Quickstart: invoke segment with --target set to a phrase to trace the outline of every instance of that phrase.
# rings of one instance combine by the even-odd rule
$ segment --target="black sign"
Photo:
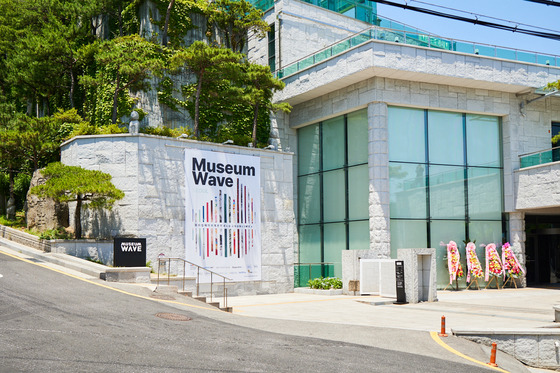
[[[146,238],[126,238],[116,237],[114,240],[114,261],[113,265],[116,267],[146,267]]]
[[[394,304],[407,304],[406,299],[405,286],[404,265],[404,261],[395,261],[396,286],[396,290],[397,300]]]

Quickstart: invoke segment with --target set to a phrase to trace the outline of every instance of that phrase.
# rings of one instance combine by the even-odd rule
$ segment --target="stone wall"
[[[261,160],[261,212],[262,282],[238,283],[235,287],[236,294],[275,293],[293,290],[293,269],[296,235],[293,195],[293,154],[289,153],[153,136],[137,135],[90,136],[78,137],[62,144],[62,163],[107,172],[113,176],[113,183],[125,193],[125,198],[117,203],[112,211],[99,214],[93,211],[83,217],[84,233],[96,236],[132,235],[147,238],[147,260],[156,263],[159,253],[168,257],[184,257],[185,195],[184,149],[189,148],[259,156]]]

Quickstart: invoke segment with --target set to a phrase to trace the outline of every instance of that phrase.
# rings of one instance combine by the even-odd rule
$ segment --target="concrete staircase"
[[[187,291],[179,290],[178,286],[174,285],[169,285],[166,284],[162,285],[158,285],[154,291],[155,293],[162,294],[177,294],[181,296],[185,296],[219,309],[226,312],[232,312],[232,307],[226,306],[221,306],[220,301],[214,301],[215,298],[211,298],[206,296],[193,296],[193,291]]]

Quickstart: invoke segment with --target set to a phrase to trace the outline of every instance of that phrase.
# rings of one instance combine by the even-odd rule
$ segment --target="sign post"
[[[405,287],[404,266],[404,261],[398,259],[395,263],[396,286],[397,301],[393,304],[407,304],[406,299]]]
[[[146,267],[146,238],[134,238],[114,237],[114,258],[113,265],[116,267]]]

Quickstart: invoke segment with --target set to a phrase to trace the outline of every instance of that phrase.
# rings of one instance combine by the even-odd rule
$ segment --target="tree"
[[[257,9],[249,2],[245,0],[217,0],[209,5],[208,13],[209,25],[216,25],[222,33],[225,40],[224,45],[229,48],[238,53],[244,52],[243,51],[250,33],[252,32],[256,34],[258,38],[264,37],[269,30],[269,26],[266,22],[262,20],[264,14],[261,10]]]
[[[194,106],[193,131],[196,138],[200,138],[200,129],[199,125],[201,96],[203,90],[207,89],[205,94],[212,94],[209,88],[218,86],[225,81],[228,82],[232,80],[234,76],[238,74],[242,55],[227,48],[210,46],[200,41],[196,41],[186,49],[180,51],[171,57],[170,62],[170,66],[175,69],[185,68],[195,76],[196,82],[183,88],[183,95],[185,99],[193,102]],[[225,96],[216,96],[216,101],[222,100]]]
[[[15,178],[18,172],[23,168],[24,158],[20,151],[21,139],[19,132],[13,122],[6,122],[4,123],[0,123],[0,165],[4,171],[8,172],[9,180],[9,198],[15,202],[14,185]],[[15,219],[15,215],[13,214],[7,217],[11,220]]]
[[[281,110],[288,113],[292,107],[287,103],[273,103],[272,100],[274,92],[283,89],[285,85],[283,82],[275,78],[272,74],[269,67],[257,64],[247,63],[245,69],[245,81],[246,83],[244,91],[243,100],[253,108],[253,115],[252,138],[253,146],[257,147],[257,127],[259,114],[259,110],[264,110],[267,116],[272,111],[276,111]]]
[[[80,167],[63,165],[59,162],[55,162],[50,164],[40,172],[47,179],[46,183],[32,188],[29,192],[40,197],[48,197],[60,202],[76,202],[74,219],[75,231],[75,238],[79,239],[82,237],[81,214],[82,207],[111,209],[114,203],[124,197],[124,193],[112,184],[110,175],[99,171],[87,170]]]
[[[128,91],[137,91],[151,88],[148,79],[151,73],[157,74],[164,66],[164,58],[159,45],[148,41],[138,35],[130,35],[99,43],[97,47],[88,47],[88,54],[93,55],[98,66],[95,72],[95,76],[85,75],[80,78],[80,83],[87,87],[97,90],[96,99],[102,101],[93,106],[101,106],[109,93],[112,101],[111,110],[111,123],[116,124],[119,108],[119,98],[129,99]],[[127,114],[130,108],[126,107]]]

